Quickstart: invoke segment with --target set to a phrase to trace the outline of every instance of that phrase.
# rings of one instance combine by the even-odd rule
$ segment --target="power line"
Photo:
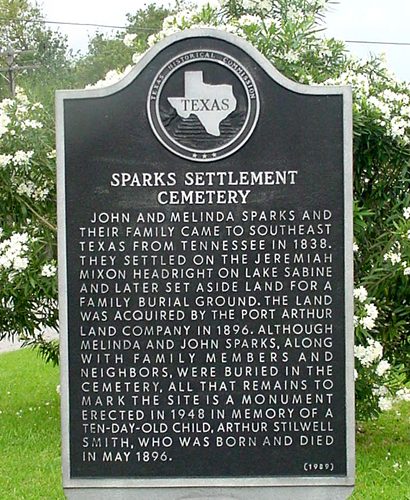
[[[51,20],[29,19],[25,20],[25,22],[29,23],[61,25],[85,27],[107,28],[110,29],[127,29],[131,26],[110,25],[106,24],[78,22],[60,21]],[[379,41],[371,40],[345,40],[345,43],[358,44],[382,45],[401,46],[410,46],[410,42]],[[143,31],[148,31],[159,30],[161,27],[144,27],[132,26],[132,29]],[[7,19],[0,18],[2,21]]]
[[[122,29],[126,29],[129,27],[125,26],[107,25],[103,24],[91,23],[67,22],[59,21],[50,21],[46,20],[42,21],[33,21],[31,22],[43,22],[46,24],[57,24],[61,25],[82,26],[98,27],[105,28]],[[345,40],[346,43],[363,44],[387,45],[400,46],[410,46],[410,42],[399,42],[381,41],[359,40]],[[159,27],[139,27],[133,26],[133,28],[138,30],[145,31],[159,30]]]
[[[88,23],[72,22],[41,20],[28,20],[27,22],[37,23],[52,24],[62,25],[79,26],[97,27],[115,29],[127,29],[127,26],[110,25],[94,23]],[[151,28],[137,28],[139,29],[144,30],[148,30]],[[157,29],[159,28],[154,28]]]
[[[380,41],[376,41],[356,40],[345,40],[346,43],[363,44],[387,45],[400,46],[410,46],[410,42],[398,42]]]
[[[37,24],[46,24],[63,25],[85,27],[97,27],[113,29],[126,29],[130,27],[128,26],[112,25],[106,24],[78,22],[62,21],[49,20],[37,19],[22,19],[21,22]],[[137,27],[133,26],[133,28],[144,31],[160,30],[160,27]],[[8,19],[4,18],[0,18],[1,21],[11,21]]]

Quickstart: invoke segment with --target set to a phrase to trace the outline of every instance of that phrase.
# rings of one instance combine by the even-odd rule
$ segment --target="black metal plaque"
[[[61,93],[60,236],[62,322],[66,329],[63,352],[67,475],[69,481],[93,479],[123,480],[178,479],[208,480],[253,479],[297,478],[304,484],[338,478],[343,482],[349,474],[348,438],[351,415],[351,383],[346,366],[350,333],[351,260],[346,247],[351,244],[348,164],[347,89],[306,88],[289,82],[229,36],[194,35],[178,37],[147,55],[135,71],[113,89]]]

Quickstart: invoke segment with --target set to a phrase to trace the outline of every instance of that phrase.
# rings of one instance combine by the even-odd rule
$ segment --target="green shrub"
[[[39,103],[30,103],[24,93],[19,89],[14,100],[6,99],[0,103],[0,300],[0,338],[14,336],[18,336],[28,344],[33,344],[40,348],[47,359],[57,362],[57,342],[44,339],[43,335],[45,327],[55,327],[57,320],[56,250],[55,181],[55,156],[53,122]]]

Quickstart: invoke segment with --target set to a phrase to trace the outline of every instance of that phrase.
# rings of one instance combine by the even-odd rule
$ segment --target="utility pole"
[[[17,55],[22,53],[26,53],[33,52],[30,50],[15,50],[10,46],[4,51],[0,51],[0,57],[4,57],[7,67],[5,68],[0,68],[0,73],[6,73],[9,84],[10,93],[12,98],[16,97],[15,96],[16,83],[15,74],[18,71],[29,69],[35,69],[41,66],[37,65],[29,65],[19,66],[15,64],[15,60]]]
[[[13,99],[15,96],[15,84],[14,73],[15,69],[14,64],[15,53],[11,47],[9,47],[6,53],[6,61],[8,68],[8,78],[9,80],[10,92]]]

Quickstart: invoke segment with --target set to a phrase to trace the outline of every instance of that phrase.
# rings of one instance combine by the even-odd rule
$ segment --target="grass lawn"
[[[60,469],[60,442],[59,397],[55,389],[59,382],[58,368],[47,365],[28,349],[0,355],[0,500],[45,500],[64,499],[61,486]],[[352,500],[410,500],[410,403],[406,402],[396,406],[393,410],[382,415],[379,420],[362,424],[357,435],[357,485]]]
[[[60,442],[59,397],[55,389],[59,381],[58,368],[47,365],[36,354],[29,350],[22,350],[0,355],[0,500],[41,499],[53,499],[64,498],[60,484]]]
[[[394,406],[391,411],[383,413],[378,420],[367,422],[358,426],[358,431],[356,435],[356,485],[355,492],[351,498],[356,500],[410,500],[410,402],[403,402]]]

